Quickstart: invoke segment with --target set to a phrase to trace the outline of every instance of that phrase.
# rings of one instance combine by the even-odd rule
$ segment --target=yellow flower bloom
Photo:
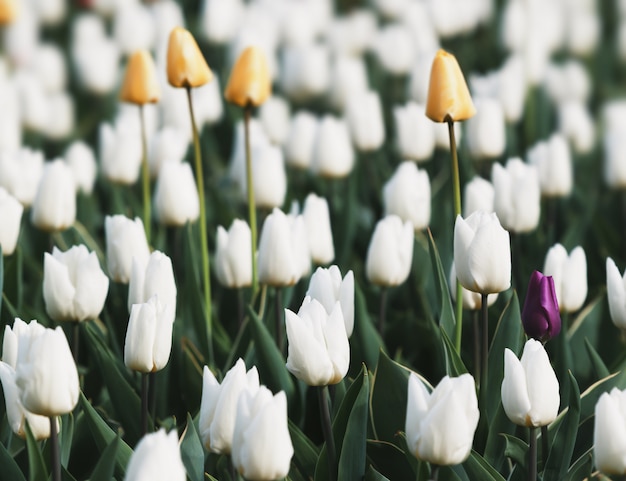
[[[181,27],[176,27],[171,31],[168,44],[167,63],[167,74],[169,83],[174,87],[183,88],[199,87],[209,82],[213,79],[213,74],[203,56],[197,43],[189,31]]]
[[[4,25],[12,23],[15,19],[19,11],[18,4],[17,0],[0,0],[0,25]]]
[[[120,94],[121,101],[142,105],[148,103],[155,103],[159,101],[161,93],[157,78],[154,62],[149,52],[145,50],[138,50],[132,54],[128,62],[125,75]]]
[[[441,49],[436,54],[431,70],[426,112],[427,117],[436,122],[459,121],[465,120],[474,116],[476,112],[464,77],[455,56]]]
[[[252,46],[245,49],[238,59],[233,68],[224,94],[227,101],[243,107],[250,106],[259,106],[271,95],[271,81],[268,67],[265,55],[261,49],[257,47]]]

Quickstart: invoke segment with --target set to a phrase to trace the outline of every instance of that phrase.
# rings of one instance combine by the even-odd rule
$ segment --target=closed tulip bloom
[[[127,185],[133,184],[138,180],[141,166],[142,152],[141,138],[135,130],[130,130],[124,122],[113,125],[103,122],[99,127],[99,153],[101,169],[105,177],[112,182]]]
[[[296,168],[306,169],[311,166],[318,129],[318,120],[313,114],[307,111],[299,111],[292,117],[288,137],[285,147],[286,163]]]
[[[330,178],[342,178],[348,175],[352,171],[355,160],[355,156],[350,137],[346,121],[330,115],[325,115],[320,121],[314,146],[311,170],[315,173],[323,177]]]
[[[261,48],[254,46],[250,46],[243,51],[237,60],[234,65],[227,85],[224,94],[226,100],[242,107],[252,106],[257,107],[265,102],[271,94],[271,79],[265,54]]]
[[[401,24],[389,24],[380,30],[375,39],[374,49],[377,55],[378,61],[385,71],[397,76],[409,74],[415,57],[415,48],[413,39],[409,28]]]
[[[623,278],[613,259],[607,257],[606,264],[606,273],[607,295],[608,302],[611,319],[616,326],[621,329],[626,329],[626,272]]]
[[[397,215],[389,215],[378,222],[369,244],[366,261],[366,272],[368,280],[374,284],[387,287],[399,285],[406,281],[410,272],[412,263],[414,236],[414,227],[409,221],[403,222]]]
[[[614,388],[609,392],[602,393],[595,406],[594,413],[594,436],[593,449],[596,468],[603,473],[609,475],[622,475],[626,474],[626,429],[626,392]]]
[[[298,279],[309,275],[311,268],[311,256],[309,246],[309,235],[303,214],[297,214],[297,209],[292,208],[292,212],[287,216],[292,237],[291,241],[294,257],[296,264],[296,270]]]
[[[567,101],[562,103],[558,107],[558,130],[570,143],[576,153],[583,154],[589,153],[593,149],[595,142],[595,121],[589,109],[583,102],[575,101]]]
[[[241,121],[236,123],[234,135],[229,168],[229,178],[241,188],[245,188],[246,180],[246,158],[245,135],[245,129],[244,122]],[[249,144],[253,163],[255,158],[254,152],[258,150],[262,152],[262,148],[272,146],[260,123],[256,118],[251,118],[249,124]]]
[[[32,413],[49,417],[59,416],[71,412],[77,404],[80,390],[77,369],[65,335],[60,326],[55,329],[31,329],[27,332],[19,332],[18,337],[18,348],[16,368],[16,383],[20,391],[20,399],[24,407]]]
[[[252,283],[252,264],[250,248],[251,240],[251,231],[249,226],[245,220],[235,219],[227,232],[222,226],[218,226],[217,234],[215,260],[215,269],[217,278],[222,286],[232,288],[238,288],[250,286]]]
[[[340,269],[335,264],[328,268],[318,267],[311,277],[306,295],[312,299],[319,301],[325,309],[329,316],[335,307],[336,303],[340,303],[341,309],[348,338],[351,337],[354,327],[354,275],[352,271],[348,271],[342,280]]]
[[[622,101],[613,101],[605,105],[603,109],[603,119],[605,127],[603,142],[604,151],[603,172],[603,177],[605,182],[609,187],[623,189],[626,185],[626,122],[623,120],[626,113],[626,102]]]
[[[143,224],[140,218],[137,217],[133,220],[121,215],[105,216],[105,230],[107,265],[110,277],[116,282],[129,283],[134,257],[142,265],[146,265],[150,256],[150,250],[147,241]]]
[[[259,108],[259,117],[261,124],[269,139],[273,143],[279,145],[284,145],[287,141],[289,134],[291,117],[289,105],[286,100],[281,97],[275,96],[270,96],[264,104]]]
[[[283,154],[282,150],[277,146],[267,144],[256,146],[252,153],[252,173],[255,202],[258,207],[268,209],[282,206],[287,192],[287,178]],[[242,178],[240,184],[242,191],[242,198],[247,199],[247,185]]]
[[[574,312],[581,308],[585,301],[588,289],[587,280],[587,265],[585,252],[582,247],[578,246],[573,249],[569,255],[566,250],[562,245],[557,243],[547,253],[544,265],[544,274],[547,276],[552,276],[554,280],[556,296],[560,312]]]
[[[206,37],[211,43],[224,44],[232,40],[235,36],[240,25],[244,10],[244,3],[240,0],[204,0],[202,4],[202,10],[201,15],[203,32]]]
[[[155,215],[158,222],[167,226],[182,226],[189,222],[194,223],[199,218],[199,201],[197,187],[191,168],[188,163],[167,162],[161,169],[156,184],[154,194]]]
[[[229,454],[236,446],[232,445],[236,421],[238,399],[246,392],[254,394],[259,390],[259,379],[257,369],[253,366],[247,373],[245,364],[242,359],[238,359],[234,366],[227,372],[221,384],[216,379],[212,372],[205,366],[203,372],[203,385],[199,421],[199,433],[207,450],[214,453]]]
[[[67,229],[74,223],[76,216],[76,190],[73,175],[70,168],[62,160],[58,159],[47,164],[39,184],[31,213],[31,221],[35,227],[47,231],[58,231]]]
[[[278,208],[274,208],[271,214],[265,219],[260,238],[258,252],[258,264],[259,282],[273,286],[285,286],[294,285],[301,277],[300,265],[294,248],[293,235],[289,220],[285,214]]]
[[[146,373],[159,371],[165,367],[169,359],[171,350],[173,325],[175,318],[175,306],[170,303],[162,303],[159,295],[155,294],[147,302],[134,304],[132,306],[125,339],[124,352],[124,361],[127,367],[135,371]]]
[[[501,292],[509,288],[511,283],[511,257],[509,233],[501,226],[496,214],[477,211],[465,219],[460,216],[456,219],[454,231],[454,260],[458,279],[462,286],[469,290],[483,294],[488,294]]]
[[[538,173],[542,195],[549,197],[563,197],[567,196],[571,193],[573,185],[573,175],[571,153],[568,145],[564,137],[560,134],[553,134],[547,142],[540,142],[529,149],[528,154],[529,163],[537,166]]]
[[[336,302],[330,315],[320,302],[307,296],[304,300],[297,314],[285,308],[285,319],[288,342],[288,348],[287,369],[295,376],[310,386],[324,386],[339,383],[346,374],[349,366],[350,356],[349,343],[340,303]]]
[[[504,355],[504,376],[501,388],[502,404],[508,418],[514,423],[520,426],[533,427],[545,426],[551,423],[557,416],[560,402],[559,391],[559,383],[542,343],[534,339],[529,339],[525,344],[522,356],[519,360],[511,350],[506,347]]]
[[[253,481],[270,481],[283,478],[288,475],[294,451],[288,428],[287,401],[285,393],[281,391],[274,395],[264,385],[255,393],[245,392],[241,395],[237,404],[237,411],[232,458],[235,469],[246,479]]]
[[[176,312],[177,291],[172,264],[170,257],[159,251],[153,251],[150,255],[146,264],[142,264],[139,258],[133,257],[132,264],[132,268],[129,285],[128,306],[130,311],[132,304],[140,304],[146,302],[155,295],[158,295],[159,301],[164,305],[170,304]]]
[[[87,195],[91,194],[96,177],[97,171],[97,166],[95,156],[93,150],[89,145],[82,141],[74,141],[65,152],[64,159],[71,169],[73,173],[77,189]]]
[[[417,161],[418,162],[427,160],[432,157],[435,146],[435,132],[433,124],[425,115],[425,110],[424,106],[413,102],[409,102],[404,106],[395,107],[393,111],[394,115],[397,135],[397,144],[400,155],[404,158]]]
[[[323,94],[328,90],[330,82],[330,58],[329,51],[325,44],[311,44],[286,47],[283,53],[280,83],[287,97],[294,101],[301,102],[312,99]]]
[[[365,63],[362,57],[356,57],[344,54],[335,56],[332,67],[330,84],[329,89],[329,95],[331,103],[341,112],[345,110],[349,96],[353,93],[358,92],[366,92],[368,89],[368,78]]]
[[[435,122],[460,121],[466,120],[475,115],[476,111],[462,72],[455,56],[441,49],[437,53],[432,63],[426,110],[426,115]]]
[[[330,216],[328,204],[325,198],[310,193],[305,200],[304,206],[302,214],[306,228],[309,251],[313,262],[320,264],[328,264],[334,260],[335,254]]]
[[[90,253],[84,245],[76,245],[63,253],[54,246],[52,254],[44,253],[43,294],[47,312],[54,321],[81,321],[98,318],[103,308],[108,291],[109,280],[102,270],[95,252]]]
[[[475,211],[481,210],[489,213],[494,211],[494,201],[495,193],[493,185],[489,181],[484,179],[479,176],[475,176],[472,180],[465,185],[463,199],[463,213],[464,217],[467,217]]]
[[[561,320],[559,312],[559,304],[556,292],[554,279],[550,276],[534,271],[530,278],[526,297],[521,315],[523,327],[526,333],[529,337],[545,342],[558,335],[561,329]]]
[[[489,158],[498,157],[504,153],[506,142],[505,119],[503,109],[499,101],[491,98],[479,98],[476,103],[477,115],[468,121],[468,132],[467,130],[468,143],[472,157],[483,158]]]
[[[156,179],[163,165],[170,163],[181,163],[185,157],[189,146],[189,137],[179,128],[171,126],[164,126],[151,137],[150,144],[148,148],[148,162],[151,176]],[[194,89],[191,97],[198,89]]]
[[[9,256],[14,252],[20,232],[20,227],[23,210],[23,207],[18,200],[7,192],[4,188],[0,187],[0,224],[2,227],[0,230],[0,247],[4,256]]]
[[[42,151],[37,151],[26,148],[22,148],[13,154],[6,152],[0,154],[0,184],[24,206],[29,207],[33,202],[37,193],[37,189],[44,170],[44,160]]]
[[[414,372],[410,374],[408,384],[408,393],[405,430],[409,449],[416,458],[438,465],[455,465],[464,462],[470,454],[475,431],[480,416],[473,377],[468,373],[455,378],[444,377],[430,394],[423,382]]]
[[[492,169],[492,181],[494,188],[494,208],[503,226],[507,229],[517,233],[526,233],[536,229],[540,218],[541,194],[538,172],[535,166],[526,164],[519,158],[512,158],[507,161],[506,167],[494,162]]]
[[[383,198],[385,215],[397,215],[401,220],[411,222],[415,231],[419,231],[429,226],[431,212],[431,191],[429,178],[426,171],[418,169],[415,163],[411,161],[405,161],[400,164],[393,175],[383,187]]]
[[[116,43],[107,37],[89,39],[86,43],[75,35],[73,39],[72,54],[73,59],[81,87],[91,93],[98,95],[104,95],[112,91],[118,84],[118,70],[120,51]],[[93,24],[89,24],[84,26],[91,28]],[[75,24],[80,22],[78,19]],[[81,22],[87,24],[89,22]]]
[[[371,91],[363,93],[351,95],[348,101],[347,112],[347,117],[353,142],[357,149],[361,151],[371,151],[380,148],[385,139],[385,133],[381,101],[378,92]]]
[[[149,52],[145,50],[138,50],[130,56],[126,69],[126,73],[121,88],[120,99],[125,102],[133,103],[139,105],[158,102],[161,96],[161,90],[159,84],[153,59]]]
[[[169,84],[174,87],[179,88],[192,88],[201,86],[209,82],[213,79],[213,74],[203,56],[201,51],[191,33],[187,30],[181,27],[175,27],[170,34],[167,53],[167,75]]]
[[[470,310],[480,310],[482,306],[482,294],[474,292],[462,287],[462,301],[463,309]],[[451,297],[454,302],[456,302],[456,294],[457,276],[455,266],[453,261],[449,276],[449,285]],[[498,297],[497,292],[492,294],[488,294],[487,301],[488,307],[494,304]]]
[[[152,50],[154,46],[156,34],[154,16],[147,6],[137,2],[120,2],[113,18],[113,37],[124,55],[129,55],[138,50]]]
[[[175,429],[168,434],[163,428],[156,432],[147,434],[139,441],[129,461],[124,479],[126,481],[186,481],[186,471],[181,456],[178,437]]]

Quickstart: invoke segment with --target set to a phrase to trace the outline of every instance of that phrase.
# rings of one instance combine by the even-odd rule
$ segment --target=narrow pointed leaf
[[[407,398],[409,371],[399,364],[391,360],[385,353],[381,352],[374,376],[373,383],[370,414],[375,438],[397,444],[396,432],[405,430]]]
[[[115,462],[121,442],[119,435],[112,440],[104,450],[93,471],[91,476],[90,481],[110,481],[113,477],[115,465]]]
[[[47,481],[48,477],[48,474],[43,456],[38,444],[33,435],[28,423],[25,423],[26,439],[28,458],[29,474],[28,481]]]
[[[188,412],[187,417],[187,425],[181,437],[180,447],[181,457],[186,469],[188,477],[191,481],[202,481],[204,470],[204,459],[205,459],[203,446],[200,438],[190,414]]]
[[[366,448],[367,428],[369,408],[369,376],[364,365],[363,368],[363,381],[353,405],[348,418],[345,434],[342,443],[341,454],[339,460],[339,479],[351,480],[352,479],[362,479],[365,474],[366,464]]]
[[[13,458],[9,453],[5,447],[3,443],[0,443],[0,472],[8,479],[14,481],[26,481],[26,480],[19,467]]]
[[[439,323],[442,329],[451,340],[455,335],[455,331],[456,325],[455,316],[446,275],[442,265],[438,250],[430,230],[428,232],[429,248],[433,272],[440,302]]]

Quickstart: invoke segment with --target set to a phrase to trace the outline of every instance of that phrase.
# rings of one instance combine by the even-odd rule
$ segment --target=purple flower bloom
[[[534,271],[530,278],[527,292],[521,316],[524,328],[527,335],[544,343],[557,335],[561,329],[561,321],[558,302],[555,291],[554,282],[552,276],[546,276],[538,271]]]

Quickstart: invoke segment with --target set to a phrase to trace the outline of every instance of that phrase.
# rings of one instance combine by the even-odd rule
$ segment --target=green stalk
[[[481,393],[485,392],[484,400],[486,400],[487,393],[488,373],[488,355],[489,345],[488,338],[489,340],[488,329],[488,294],[481,294],[482,329],[482,355],[481,378]]]
[[[213,365],[212,326],[212,310],[208,246],[206,226],[206,211],[204,191],[204,180],[199,139],[193,110],[193,106],[191,94],[191,88],[187,87],[187,95],[192,128],[195,156],[195,163],[196,177],[200,208],[200,215],[199,222],[201,246],[205,311],[209,357],[210,364]]]
[[[529,442],[529,453],[528,476],[528,481],[537,481],[537,428],[533,427],[530,427],[529,430],[530,437]]]
[[[139,105],[139,109],[141,129],[142,149],[142,176],[143,192],[144,224],[146,236],[149,245],[150,245],[151,233],[151,210],[150,187],[150,179],[147,156],[147,140],[143,105]]]
[[[59,441],[57,429],[57,424],[55,415],[50,417],[50,438],[51,448],[50,450],[52,466],[52,481],[61,481],[61,475],[60,452]]]
[[[149,373],[141,373],[141,424],[142,436],[146,434],[148,430],[148,402],[149,380]]]
[[[252,294],[254,297],[258,289],[258,279],[256,254],[257,238],[257,228],[256,209],[254,193],[252,166],[250,143],[250,137],[249,126],[251,114],[251,107],[247,105],[244,109],[245,148],[246,156],[246,181],[250,228],[251,230],[251,246],[252,268]]]
[[[335,481],[337,477],[336,474],[336,453],[329,408],[328,403],[329,395],[328,386],[318,386],[317,391],[321,417],[322,427],[327,450],[327,455],[329,474],[329,481]]]
[[[456,142],[454,128],[454,122],[447,116],[448,131],[452,160],[453,192],[455,221],[457,216],[461,215],[461,200],[460,177],[459,166]],[[462,305],[462,286],[457,277],[456,296],[456,317],[455,348],[460,356],[461,348],[463,303]]]

